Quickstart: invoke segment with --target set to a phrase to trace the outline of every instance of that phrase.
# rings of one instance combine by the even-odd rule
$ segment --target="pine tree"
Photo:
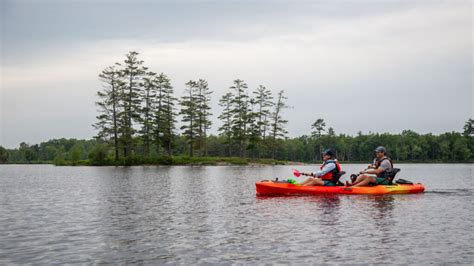
[[[165,91],[166,82],[169,82],[169,80],[165,80],[166,76],[163,74],[159,76],[154,80],[156,87],[156,93],[154,113],[154,142],[156,145],[156,151],[158,156],[160,153],[160,149],[163,144],[163,120],[164,122],[163,109],[164,111],[163,105],[165,94],[164,89]]]
[[[144,103],[141,112],[142,118],[141,116],[142,126],[141,133],[143,138],[144,144],[144,154],[149,155],[152,127],[153,122],[152,119],[155,100],[156,94],[156,82],[155,84],[156,73],[152,72],[148,72],[143,79],[143,89],[140,96]]]
[[[268,140],[266,140],[269,127],[269,120],[272,108],[274,103],[272,101],[273,99],[271,91],[264,86],[260,85],[253,93],[254,97],[251,101],[252,105],[252,116],[253,122],[251,132],[250,140],[252,149],[257,152],[257,156],[261,157],[262,144],[266,144]]]
[[[134,121],[140,122],[140,107],[141,103],[140,99],[141,83],[143,76],[146,72],[147,68],[143,66],[143,61],[138,59],[138,52],[132,51],[126,55],[121,73],[121,77],[126,86],[122,91],[122,99],[124,110],[124,115],[123,119],[124,125],[122,139],[124,143],[124,156],[126,157],[133,151],[133,138],[135,131],[133,124]]]
[[[189,146],[189,156],[193,158],[194,152],[194,147],[196,139],[199,133],[199,128],[197,122],[196,123],[197,117],[198,103],[196,95],[197,93],[196,91],[198,86],[197,82],[191,80],[185,84],[187,87],[185,91],[185,95],[181,99],[180,105],[182,106],[180,113],[182,117],[183,126],[181,126],[181,130],[183,130],[183,134],[187,141]]]
[[[321,137],[323,132],[324,132],[326,125],[326,124],[322,118],[318,119],[311,125],[312,130],[311,134],[313,138],[318,139]],[[319,144],[319,153],[316,146],[314,149],[315,154],[316,153],[318,158],[320,159],[323,157],[321,156],[322,150],[322,146],[323,145]]]
[[[322,137],[321,136],[325,129],[326,123],[325,125],[324,119],[317,119],[311,126],[311,127],[313,130],[311,133],[312,136],[316,138]]]
[[[331,136],[336,136],[336,132],[335,132],[334,128],[330,127],[328,129],[328,135]]]
[[[232,118],[232,124],[231,128],[232,132],[232,138],[238,143],[239,147],[239,157],[246,157],[246,148],[248,137],[248,130],[250,110],[249,97],[247,93],[248,85],[242,80],[238,79],[234,81],[234,85],[229,88],[234,92],[234,96],[231,100],[232,110],[231,108]]]
[[[266,134],[269,126],[269,116],[271,111],[271,107],[273,107],[273,99],[271,91],[261,85],[253,92],[256,103],[257,107],[256,113],[257,112],[256,118],[260,136],[264,139],[266,138]]]
[[[259,151],[259,144],[262,139],[260,127],[258,121],[259,114],[257,104],[257,102],[255,98],[250,98],[249,101],[249,113],[247,117],[248,127],[247,134],[249,142],[247,149],[251,151],[251,157],[255,157],[256,155],[256,151]]]
[[[99,75],[99,79],[103,84],[103,89],[96,94],[100,97],[100,101],[96,102],[96,104],[99,108],[100,115],[97,116],[98,121],[93,126],[99,131],[97,137],[98,138],[107,141],[112,140],[114,147],[115,162],[119,160],[119,126],[120,128],[119,119],[120,113],[119,109],[120,105],[120,89],[121,85],[119,73],[115,67],[116,66],[109,66],[102,71]]]
[[[277,100],[274,106],[274,112],[271,114],[272,118],[271,125],[270,123],[271,129],[272,152],[272,158],[275,158],[276,149],[277,147],[277,143],[278,139],[286,137],[287,132],[284,127],[288,121],[282,118],[282,111],[288,107],[284,101],[288,98],[284,96],[284,91],[282,90],[278,93]]]
[[[473,119],[469,119],[465,124],[463,128],[463,135],[466,136],[470,136],[474,134],[474,121]]]
[[[221,127],[219,127],[218,132],[219,130],[221,136],[225,136],[226,140],[227,148],[227,156],[231,156],[231,149],[232,127],[232,104],[233,94],[231,92],[225,93],[219,101],[219,105],[223,108],[222,114],[218,117],[223,123]]]
[[[173,95],[174,91],[169,79],[163,72],[156,78],[157,90],[157,107],[155,113],[155,122],[154,126],[155,136],[155,142],[157,146],[158,155],[160,146],[163,146],[166,150],[168,156],[172,156],[172,145],[176,120],[175,103],[177,99]]]
[[[196,94],[197,116],[196,121],[198,129],[198,146],[201,151],[202,155],[207,155],[207,147],[206,142],[207,136],[207,132],[212,124],[210,117],[213,114],[209,111],[211,110],[210,104],[212,91],[209,89],[207,80],[199,79],[196,84],[197,84],[197,96]]]

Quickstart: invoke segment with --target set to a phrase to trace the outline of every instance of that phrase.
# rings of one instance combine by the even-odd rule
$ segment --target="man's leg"
[[[357,183],[353,184],[353,186],[366,186],[372,183],[375,183],[376,181],[376,180],[375,176],[364,175],[364,178]]]
[[[299,184],[302,186],[304,186],[310,183],[311,183],[314,178],[309,178],[307,179],[301,183]]]
[[[354,179],[354,182],[350,183],[347,180],[346,182],[346,186],[351,186],[355,185],[359,183],[366,178],[366,175],[360,174],[362,175],[358,175],[355,181]]]
[[[324,186],[324,181],[319,178],[313,178],[311,181],[303,185],[304,184],[300,184],[303,186]]]
[[[359,185],[362,182],[366,183],[367,178],[370,177],[370,176],[362,174],[358,176],[354,182],[346,184],[349,186]]]

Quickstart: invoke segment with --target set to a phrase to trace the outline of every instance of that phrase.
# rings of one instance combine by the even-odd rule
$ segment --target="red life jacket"
[[[327,181],[331,181],[335,183],[339,180],[340,176],[338,174],[341,170],[340,164],[336,161],[332,160],[327,160],[321,165],[320,169],[321,171],[324,167],[326,165],[330,163],[335,163],[336,167],[331,171],[327,173],[320,177],[323,180]]]

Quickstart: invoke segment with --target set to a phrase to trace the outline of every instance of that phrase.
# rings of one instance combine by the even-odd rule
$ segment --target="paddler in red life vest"
[[[334,153],[331,149],[326,149],[323,154],[324,163],[320,166],[320,170],[312,173],[302,173],[303,175],[312,176],[300,184],[302,186],[336,186],[339,178],[339,173],[341,170],[339,163],[335,159]]]

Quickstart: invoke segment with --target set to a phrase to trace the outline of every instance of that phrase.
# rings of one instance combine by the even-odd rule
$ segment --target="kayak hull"
[[[404,185],[406,184],[368,186],[360,187],[330,186],[303,186],[287,183],[277,183],[270,181],[262,181],[256,183],[256,194],[259,196],[268,196],[291,195],[307,195],[330,194],[357,194],[374,195],[397,194],[409,194],[422,193],[425,189],[421,183],[416,184]]]

